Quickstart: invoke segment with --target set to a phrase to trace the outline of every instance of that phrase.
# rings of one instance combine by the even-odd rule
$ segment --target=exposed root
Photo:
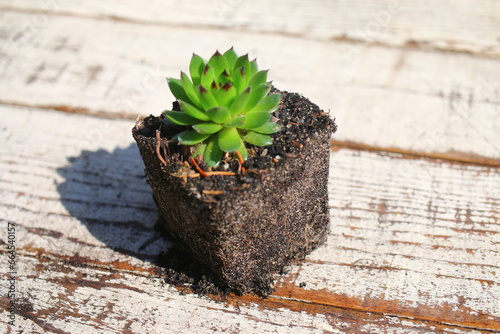
[[[299,143],[294,140],[291,140],[292,144],[293,144],[300,149],[304,148],[303,147],[303,144]]]
[[[245,173],[246,172],[246,168],[243,166],[244,162],[244,160],[240,152],[238,151],[235,152],[237,157],[240,164],[240,167],[241,173]]]
[[[217,175],[228,176],[234,176],[235,174],[234,172],[220,171],[204,172],[193,157],[188,158],[193,165],[193,166],[199,174],[198,176],[208,177]],[[196,174],[189,174],[191,175],[187,175],[187,177],[198,177],[194,175]]]
[[[189,159],[193,166],[198,172],[200,174],[205,177],[206,177],[210,176],[206,172],[201,169],[196,161],[193,157],[190,157]]]
[[[161,132],[158,130],[156,130],[156,137],[157,141],[156,146],[156,154],[158,158],[162,164],[167,165],[167,161],[163,158],[160,151],[161,145],[161,136],[160,138]]]
[[[220,195],[224,194],[224,191],[220,190],[203,190],[202,192],[203,194],[212,195]]]

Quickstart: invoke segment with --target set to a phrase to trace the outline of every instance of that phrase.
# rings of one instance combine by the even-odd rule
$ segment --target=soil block
[[[132,130],[144,162],[147,180],[150,185],[161,216],[162,227],[168,234],[171,240],[190,253],[200,267],[215,284],[222,289],[244,294],[252,292],[262,295],[269,295],[273,290],[274,280],[288,264],[302,259],[312,250],[325,241],[329,228],[328,197],[327,187],[329,167],[330,137],[336,130],[335,122],[330,116],[306,98],[298,94],[275,90],[283,94],[279,110],[274,113],[275,121],[282,126],[282,130],[274,135],[273,145],[263,147],[247,145],[249,156],[242,169],[238,161],[229,156],[212,170],[235,171],[235,176],[188,177],[195,171],[188,162],[193,148],[173,143],[169,140],[176,131],[163,126],[161,118],[150,116]],[[156,151],[157,140],[154,134],[161,128],[160,153],[167,164],[160,162]],[[174,110],[179,108],[174,101]],[[201,163],[203,170],[209,169]]]

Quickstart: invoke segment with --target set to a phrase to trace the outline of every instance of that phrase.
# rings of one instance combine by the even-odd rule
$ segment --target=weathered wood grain
[[[150,260],[164,248],[162,240],[152,240],[152,244],[147,244],[153,236],[152,231],[157,215],[149,187],[145,182],[142,162],[138,157],[138,149],[131,145],[131,128],[135,122],[103,120],[76,115],[67,115],[57,112],[45,112],[3,107],[1,117],[10,123],[3,133],[7,145],[2,145],[2,190],[7,191],[2,198],[4,215],[16,217],[17,222],[28,229],[22,238],[35,254],[38,249],[67,256],[79,254],[101,262],[120,262],[131,259],[122,255],[120,251],[126,254],[140,253],[139,259]],[[67,242],[67,246],[62,248],[58,241],[63,235]],[[141,251],[137,251],[141,246],[146,247]],[[64,124],[62,128],[56,124]]]
[[[381,314],[361,312],[349,309],[324,306],[320,304],[305,304],[285,299],[273,297],[263,300],[253,297],[238,297],[230,296],[224,301],[211,300],[205,297],[180,293],[172,287],[163,285],[160,279],[151,276],[147,277],[111,268],[97,268],[83,263],[21,256],[23,276],[19,281],[18,289],[23,292],[21,296],[26,310],[17,316],[17,329],[32,333],[141,333],[274,333],[342,333],[346,332],[369,333],[388,331],[394,333],[427,333],[431,332],[446,333],[474,333],[472,329]],[[0,305],[4,308],[9,301],[3,295],[0,299]],[[1,318],[0,328],[8,332],[5,322]]]
[[[152,231],[157,212],[142,174],[142,163],[129,135],[133,121],[103,119],[90,116],[0,105],[1,131],[0,174],[0,240],[5,240],[7,222],[16,222],[19,253],[19,291],[27,293],[33,309],[22,323],[26,330],[60,333],[65,332],[89,333],[100,327],[110,332],[159,332],[171,328],[180,328],[179,332],[205,331],[252,332],[258,331],[309,332],[344,331],[348,328],[358,332],[431,332],[462,333],[475,330],[500,330],[500,277],[499,168],[426,159],[411,159],[398,154],[340,149],[332,152],[330,185],[331,231],[327,244],[312,253],[302,265],[294,266],[278,283],[276,292],[268,301],[253,297],[230,297],[227,304],[190,295],[181,297],[172,286],[162,287],[152,262],[156,254],[169,246]],[[7,261],[2,246],[2,269]],[[0,286],[6,287],[6,279],[1,279]],[[9,302],[3,297],[2,306]]]
[[[112,20],[108,17],[76,16],[63,13],[46,16],[42,13],[7,10],[1,13],[0,28],[2,61],[0,65],[0,102],[12,105],[31,106],[133,119],[138,114],[158,113],[171,106],[172,99],[164,80],[164,76],[178,76],[179,69],[187,69],[189,59],[193,51],[208,57],[217,48],[224,50],[233,44],[239,52],[247,52],[258,57],[262,68],[271,68],[270,76],[278,88],[302,93],[337,118],[339,130],[335,136],[336,141],[444,156],[445,158],[476,160],[481,157],[500,161],[500,124],[498,120],[500,101],[499,87],[500,63],[498,59],[460,53],[438,52],[407,48],[391,48],[375,44],[360,45],[354,42],[313,40],[293,36],[193,27],[150,24],[132,20]],[[29,19],[41,21],[36,25],[28,25]]]
[[[294,283],[307,282],[307,286],[313,293],[298,291],[293,285],[285,287],[279,293],[315,298],[316,302],[349,305],[362,309],[370,309],[372,304],[385,313],[398,308],[400,314],[417,317],[425,313],[426,318],[469,326],[482,323],[500,330],[500,306],[497,299],[500,294],[500,225],[498,213],[500,198],[500,169],[496,167],[482,167],[422,159],[413,160],[403,159],[397,155],[369,152],[354,153],[348,150],[341,150],[333,154],[330,180],[331,232],[327,245],[312,254],[307,263],[297,268]],[[321,276],[327,266],[329,275]],[[424,296],[425,302],[418,301]],[[484,313],[483,307],[490,309]]]
[[[291,1],[279,0],[270,2],[262,0],[251,1],[237,0],[191,1],[180,3],[176,1],[160,1],[150,2],[147,6],[131,1],[118,1],[114,0],[81,2],[57,0],[38,2],[23,0],[4,0],[1,9],[20,10],[48,16],[55,15],[73,15],[136,22],[151,25],[165,25],[171,27],[202,27],[206,29],[229,29],[242,32],[294,36],[309,40],[316,39],[325,41],[340,40],[351,40],[366,44],[384,44],[394,46],[430,48],[450,51],[474,53],[491,56],[500,56],[500,48],[498,42],[500,27],[500,5],[495,0],[421,1],[417,4],[408,0],[389,1],[339,0]]]

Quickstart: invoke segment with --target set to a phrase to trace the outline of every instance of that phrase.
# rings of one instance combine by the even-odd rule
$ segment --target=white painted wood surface
[[[17,246],[19,250],[19,290],[34,305],[27,321],[19,319],[20,329],[50,332],[91,333],[97,327],[111,333],[121,333],[125,327],[134,333],[146,328],[151,332],[167,332],[175,327],[180,333],[192,331],[209,332],[231,331],[238,332],[323,332],[358,327],[361,333],[385,329],[400,333],[410,330],[428,331],[438,327],[452,333],[461,333],[474,329],[499,328],[500,258],[500,228],[498,213],[500,170],[496,168],[421,159],[410,159],[397,154],[342,149],[332,152],[330,178],[331,232],[327,244],[312,253],[302,265],[292,267],[279,283],[275,295],[263,301],[255,297],[230,297],[228,304],[191,295],[181,296],[173,287],[163,286],[152,262],[156,254],[169,246],[162,239],[155,239],[153,227],[157,213],[146,184],[142,177],[142,164],[136,148],[128,134],[134,122],[126,120],[105,120],[89,116],[66,114],[60,112],[2,106],[0,116],[4,121],[1,155],[1,240],[5,240],[8,221],[17,224]],[[363,312],[382,314],[375,321]],[[338,308],[348,309],[347,314],[337,316]],[[90,128],[101,134],[88,137]],[[57,124],[49,134],[43,130]],[[300,302],[313,304],[301,309]],[[4,269],[7,263],[3,255],[1,264]],[[143,249],[138,249],[152,239],[151,243]]]
[[[258,57],[262,68],[271,68],[270,76],[278,88],[293,91],[299,91],[326,110],[332,110],[340,125],[336,141],[430,154],[470,161],[478,157],[500,161],[500,97],[499,90],[500,64],[499,57],[485,53],[477,55],[469,52],[431,52],[423,47],[390,47],[386,44],[340,40],[321,39],[276,33],[263,33],[258,31],[199,26],[188,21],[187,26],[157,22],[143,23],[152,8],[157,12],[180,13],[177,20],[187,20],[193,7],[186,5],[176,10],[166,4],[161,8],[153,6],[143,12],[133,5],[119,6],[111,2],[89,2],[85,5],[63,2],[44,12],[35,6],[17,2],[4,7],[0,24],[4,40],[1,65],[0,102],[28,106],[56,108],[61,110],[133,118],[138,114],[157,113],[170,107],[172,99],[163,77],[177,76],[180,70],[186,70],[192,51],[208,57],[218,48],[224,50],[232,45],[239,51]],[[459,20],[448,20],[457,24],[470,14],[465,8],[480,8],[492,17],[474,16],[475,35],[488,35],[489,47],[499,47],[493,42],[498,36],[500,17],[496,1],[488,1],[488,6],[462,5],[457,7]],[[368,14],[357,14],[362,17],[376,13],[381,4],[372,8],[359,4]],[[338,12],[328,6],[324,9],[307,4],[318,13]],[[306,12],[297,10],[294,15],[309,20]],[[426,25],[419,23],[413,31],[425,30]],[[441,40],[445,44],[447,29],[437,30],[444,34]],[[316,16],[311,16],[329,24],[322,15]],[[347,12],[350,5],[343,4],[340,8]],[[437,9],[443,20],[444,8]],[[250,9],[242,13],[253,13]]]
[[[219,333],[347,333],[469,333],[500,331],[500,117],[500,2],[491,0],[427,1],[276,1],[270,2],[237,0],[136,2],[56,0],[36,1],[0,0],[0,268],[0,332],[67,333]],[[208,57],[217,48],[222,50],[231,46],[258,58],[262,68],[271,68],[270,76],[281,90],[299,91],[336,117],[340,129],[334,137],[330,181],[331,231],[327,244],[312,253],[303,264],[294,266],[278,283],[276,292],[267,300],[251,296],[229,296],[227,300],[180,293],[180,288],[162,284],[162,275],[152,262],[157,254],[171,245],[153,232],[157,212],[142,172],[143,166],[130,133],[136,114],[155,114],[170,106],[172,98],[163,79],[186,68],[192,51]],[[7,223],[15,222],[19,277],[17,289],[27,303],[14,328],[7,325],[6,258]]]
[[[172,0],[150,1],[146,5],[138,2],[113,0],[95,1],[56,0],[34,3],[28,0],[3,0],[0,9],[29,11],[35,14],[54,15],[75,15],[94,18],[119,20],[146,24],[163,25],[174,28],[183,27],[204,28],[217,30],[222,28],[246,32],[291,36],[325,41],[350,40],[365,44],[381,44],[395,46],[422,47],[456,52],[475,53],[490,56],[500,56],[500,46],[498,42],[500,27],[499,17],[500,5],[497,1],[485,0],[475,1],[471,0],[423,1],[415,2],[408,0],[380,0],[374,1],[352,0],[315,0],[306,2],[297,0],[276,0],[271,2],[263,0],[248,1],[244,0],[186,1],[181,3]],[[32,22],[39,22],[33,18]]]

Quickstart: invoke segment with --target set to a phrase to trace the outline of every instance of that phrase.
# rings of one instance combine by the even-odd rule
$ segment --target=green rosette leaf
[[[189,76],[182,71],[179,79],[168,79],[169,88],[179,103],[181,111],[165,111],[164,126],[172,127],[173,131],[182,131],[172,137],[182,145],[196,145],[195,156],[202,155],[209,166],[216,166],[225,152],[239,152],[244,160],[249,156],[245,143],[261,146],[271,144],[272,139],[271,135],[279,131],[281,126],[271,121],[271,114],[278,109],[281,98],[281,94],[270,94],[272,87],[271,82],[267,82],[268,78],[268,70],[258,70],[258,65],[256,60],[249,61],[248,55],[238,56],[232,47],[222,54],[217,51],[207,61],[193,53],[189,65]]]
[[[207,146],[207,139],[203,142],[199,143],[196,147],[195,153],[193,155],[194,158],[197,158],[199,156],[204,156],[204,153]]]
[[[244,68],[246,73],[249,74],[250,72],[250,62],[248,56],[248,54],[245,54],[245,55],[238,57],[235,62],[233,71],[234,70],[235,71],[238,69],[242,67]]]
[[[228,82],[224,85],[214,92],[214,97],[216,98],[218,105],[223,106],[230,106],[233,102],[237,94],[236,89],[233,85]]]
[[[218,140],[218,136],[219,135],[215,134],[211,136],[210,136],[206,145],[203,155],[204,159],[208,166],[213,167],[217,166],[222,158],[223,152],[220,148],[219,145]]]
[[[259,127],[253,128],[252,131],[262,134],[273,134],[281,130],[281,126],[278,124],[271,122],[269,122]]]
[[[236,151],[240,153],[244,161],[245,160],[248,158],[248,152],[244,143],[242,141],[242,146],[241,144],[240,148]]]
[[[218,105],[217,101],[210,91],[201,85],[199,86],[198,87],[198,91],[200,99],[199,99],[203,109],[208,111],[210,109],[217,107]]]
[[[223,55],[218,52],[220,51],[216,51],[216,53],[209,59],[208,64],[209,65],[213,68],[214,72],[217,77],[222,73],[225,71],[229,70],[229,65],[228,61]]]
[[[225,107],[217,107],[210,109],[206,112],[211,121],[222,124],[223,123],[225,123],[231,119],[231,115],[229,110]]]
[[[252,131],[248,131],[246,135],[243,138],[243,140],[251,144],[258,146],[266,146],[272,144],[272,137],[268,135],[264,134],[262,134]]]
[[[207,122],[205,123],[201,123],[193,125],[192,128],[199,133],[204,134],[212,134],[217,132],[222,129],[223,125],[211,122]]]
[[[252,78],[258,71],[258,67],[256,59],[249,62],[249,78]]]
[[[211,89],[210,88],[215,80],[216,79],[216,75],[214,69],[207,64],[204,68],[201,75],[200,84],[207,89]]]
[[[237,129],[233,127],[229,128],[225,127],[220,131],[218,133],[218,141],[220,149],[226,152],[233,152],[239,149],[242,144],[242,139]]]
[[[247,120],[247,117],[243,115],[241,115],[233,118],[224,124],[225,127],[237,127],[242,126],[244,125],[246,120]]]
[[[267,79],[268,70],[261,70],[263,71],[259,71],[254,75],[252,76],[249,82],[249,86],[255,87],[260,85],[266,83]]]
[[[246,106],[250,98],[252,90],[249,86],[246,90],[236,97],[234,101],[231,105],[229,111],[230,109],[231,116],[234,116],[233,117],[238,115],[243,114],[246,109]]]
[[[234,72],[232,77],[234,86],[235,86],[237,95],[241,94],[246,88],[247,77],[246,73],[247,71],[244,67],[240,67]]]
[[[249,99],[247,104],[246,107],[247,110],[251,110],[263,99],[268,95],[272,87],[270,83],[263,83],[256,87],[252,87],[252,92]]]
[[[189,72],[194,85],[195,86],[199,85],[200,83],[200,79],[202,71],[206,64],[204,59],[197,55],[193,53],[190,63],[189,68]]]
[[[177,139],[180,144],[187,145],[195,145],[200,143],[206,139],[211,135],[209,134],[201,134],[194,130],[186,130],[188,131],[181,132],[177,137]]]
[[[256,112],[251,112],[244,115],[248,118],[247,119],[243,125],[238,127],[240,129],[247,130],[251,130],[255,128],[257,128],[263,125],[269,121],[271,117],[270,113],[266,111],[258,111]]]
[[[170,90],[174,96],[177,100],[182,100],[192,104],[193,103],[186,94],[182,84],[181,80],[173,78],[167,78],[167,82]]]
[[[163,113],[165,117],[175,124],[180,125],[182,125],[186,126],[196,124],[200,122],[200,120],[191,116],[184,112],[174,111],[166,111]]]
[[[186,95],[188,96],[189,100],[193,102],[193,104],[194,104],[200,108],[203,108],[198,95],[195,89],[195,87],[187,75],[183,72],[181,72],[181,83]]]
[[[218,87],[222,87],[227,84],[232,80],[230,75],[227,71],[223,71],[218,77],[216,81]]]
[[[205,112],[193,105],[187,102],[181,101],[183,100],[178,100],[181,110],[183,111],[190,116],[197,119],[201,121],[208,121],[209,119]]]
[[[267,96],[263,99],[254,107],[249,111],[251,112],[260,111],[264,111],[273,112],[277,110],[279,106],[279,103],[281,99],[281,94],[277,93],[275,93]]]
[[[226,59],[228,61],[229,69],[232,71],[234,69],[234,65],[238,56],[234,50],[234,48],[230,48],[230,49],[226,51],[223,55]]]

